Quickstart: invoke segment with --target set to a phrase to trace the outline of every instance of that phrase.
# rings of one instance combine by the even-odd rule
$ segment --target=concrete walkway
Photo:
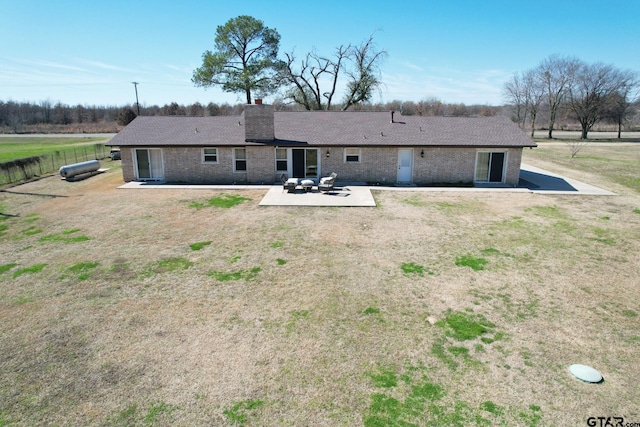
[[[336,207],[373,207],[377,206],[370,190],[389,191],[418,192],[517,192],[545,194],[572,195],[616,195],[613,192],[550,172],[530,165],[521,164],[520,182],[517,187],[416,187],[367,186],[363,183],[341,184],[337,183],[334,191],[327,193],[322,193],[317,190],[306,192],[299,190],[291,193],[284,191],[282,185],[175,185],[152,182],[129,182],[119,187],[123,189],[163,189],[202,190],[206,189],[225,190],[268,189],[259,206],[313,206]]]
[[[617,195],[607,190],[553,173],[527,164],[521,164],[520,181],[519,187],[524,187],[534,193],[554,194],[593,195]]]
[[[192,190],[240,190],[263,189],[268,189],[274,186],[272,185],[247,185],[243,184],[239,185],[218,185],[196,184],[165,184],[161,182],[151,181],[139,182],[141,181],[130,181],[118,187],[120,189],[169,189]]]

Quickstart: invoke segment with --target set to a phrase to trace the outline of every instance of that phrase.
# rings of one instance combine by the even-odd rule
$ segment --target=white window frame
[[[133,159],[135,176],[137,181],[160,181],[164,180],[164,169],[163,150],[159,148],[135,148],[131,150]],[[139,172],[139,168],[137,154],[140,151],[144,151],[147,153],[147,157],[149,164],[149,171],[150,177],[140,177]]]
[[[360,148],[352,147],[348,147],[344,149],[344,163],[360,163],[361,161],[361,150]],[[353,156],[357,156],[357,160],[348,160],[348,157],[352,157]]]
[[[281,147],[277,147],[276,146],[274,155],[275,159],[275,169],[277,173],[288,173],[289,171],[289,152],[291,151],[286,148]],[[278,162],[285,162],[285,169],[278,169]],[[283,150],[284,152],[284,158],[279,158],[278,155],[278,150]]]
[[[233,152],[233,169],[234,173],[247,173],[247,148],[245,147],[234,147]],[[239,161],[244,161],[245,165],[245,169],[244,170],[240,169],[237,168],[237,162]],[[244,158],[241,158],[237,157],[237,151],[239,150],[244,150]]]
[[[202,150],[202,159],[201,159],[203,164],[215,164],[219,163],[218,158],[218,151],[217,147],[203,147]],[[208,159],[206,158],[211,156],[215,156],[215,161],[207,160]],[[208,150],[215,150],[215,154],[207,153],[205,152]]]

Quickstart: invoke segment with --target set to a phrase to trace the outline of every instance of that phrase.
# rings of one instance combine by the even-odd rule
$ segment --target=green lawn
[[[64,150],[84,145],[103,144],[108,141],[107,137],[92,138],[84,137],[68,137],[35,137],[31,138],[19,137],[4,137],[0,138],[0,163],[7,162],[16,159],[42,155],[57,151]]]

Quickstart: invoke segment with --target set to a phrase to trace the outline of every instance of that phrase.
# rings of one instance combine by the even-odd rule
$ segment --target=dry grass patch
[[[258,207],[265,190],[212,191],[154,190],[117,190],[121,178],[116,170],[75,184],[48,178],[0,193],[3,230],[0,236],[0,418],[5,425],[394,425],[580,425],[589,416],[620,414],[631,420],[638,415],[637,324],[640,295],[636,268],[640,244],[640,198],[630,191],[619,197],[546,196],[517,193],[375,192],[378,208]],[[573,363],[587,363],[602,372],[606,382],[593,386],[575,380],[566,369]],[[189,204],[222,196],[242,196],[242,203],[226,208],[191,208]],[[465,255],[488,260],[483,270],[455,267],[456,258]],[[19,270],[45,264],[40,270],[13,276]],[[77,235],[91,238],[81,242],[64,242]],[[43,233],[25,233],[31,226]],[[58,236],[42,243],[41,236]]]

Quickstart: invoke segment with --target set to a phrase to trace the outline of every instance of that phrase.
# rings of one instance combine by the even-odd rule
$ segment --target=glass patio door
[[[479,182],[500,183],[504,181],[504,168],[506,156],[505,152],[477,152],[476,165],[475,181]]]
[[[136,171],[137,180],[162,180],[163,178],[162,154],[160,149],[135,149]]]
[[[319,169],[318,164],[318,149],[292,149],[292,176],[298,178],[317,178]]]

